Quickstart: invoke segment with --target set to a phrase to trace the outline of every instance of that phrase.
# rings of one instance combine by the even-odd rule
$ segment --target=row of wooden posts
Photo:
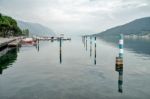
[[[96,37],[94,37],[94,64],[96,65]],[[86,52],[87,50],[87,40],[88,36],[83,36],[82,38],[85,48],[86,46]],[[90,58],[92,55],[92,39],[93,37],[91,35],[90,37]]]
[[[122,87],[123,83],[123,51],[124,53],[123,48],[124,41],[123,38],[123,34],[120,34],[119,44],[118,45],[119,49],[119,53],[117,57],[116,56],[115,69],[117,71],[119,76],[118,79],[118,92],[122,93],[123,91]],[[95,53],[94,58],[94,63],[96,66],[96,37],[94,37],[94,46],[95,44],[94,49],[94,55]],[[85,45],[86,48],[86,52],[87,50],[87,37],[89,36],[83,36],[84,47]],[[92,36],[90,36],[90,58],[92,55]]]

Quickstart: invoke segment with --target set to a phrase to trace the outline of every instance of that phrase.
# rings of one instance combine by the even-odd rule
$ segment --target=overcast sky
[[[9,15],[18,20],[33,22],[35,23],[39,23],[46,26],[50,28],[57,33],[74,34],[82,34],[87,33],[85,34],[97,33],[105,30],[112,27],[126,23],[138,18],[150,16],[150,0],[0,0],[0,12],[4,14]]]

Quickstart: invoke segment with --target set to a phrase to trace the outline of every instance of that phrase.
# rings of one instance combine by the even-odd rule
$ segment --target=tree
[[[17,25],[17,24],[16,20],[8,16],[3,16],[1,13],[0,15],[0,36],[6,37],[7,36],[11,36],[9,35],[15,36],[22,35],[22,31],[21,30]]]
[[[22,33],[23,35],[28,37],[29,35],[29,30],[28,29],[24,29],[23,31],[22,29]]]

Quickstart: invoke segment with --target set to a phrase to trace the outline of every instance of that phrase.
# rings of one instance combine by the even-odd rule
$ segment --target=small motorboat
[[[25,38],[21,40],[22,44],[28,44],[35,45],[37,40],[32,38]]]

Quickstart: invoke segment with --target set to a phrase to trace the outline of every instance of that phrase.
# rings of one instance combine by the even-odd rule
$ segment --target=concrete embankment
[[[19,43],[18,39],[20,38],[18,37],[14,37],[12,38],[0,38],[0,49],[4,47],[7,47],[9,43],[10,45],[11,43],[16,41],[18,43]],[[15,43],[13,43],[13,44],[14,44]]]

